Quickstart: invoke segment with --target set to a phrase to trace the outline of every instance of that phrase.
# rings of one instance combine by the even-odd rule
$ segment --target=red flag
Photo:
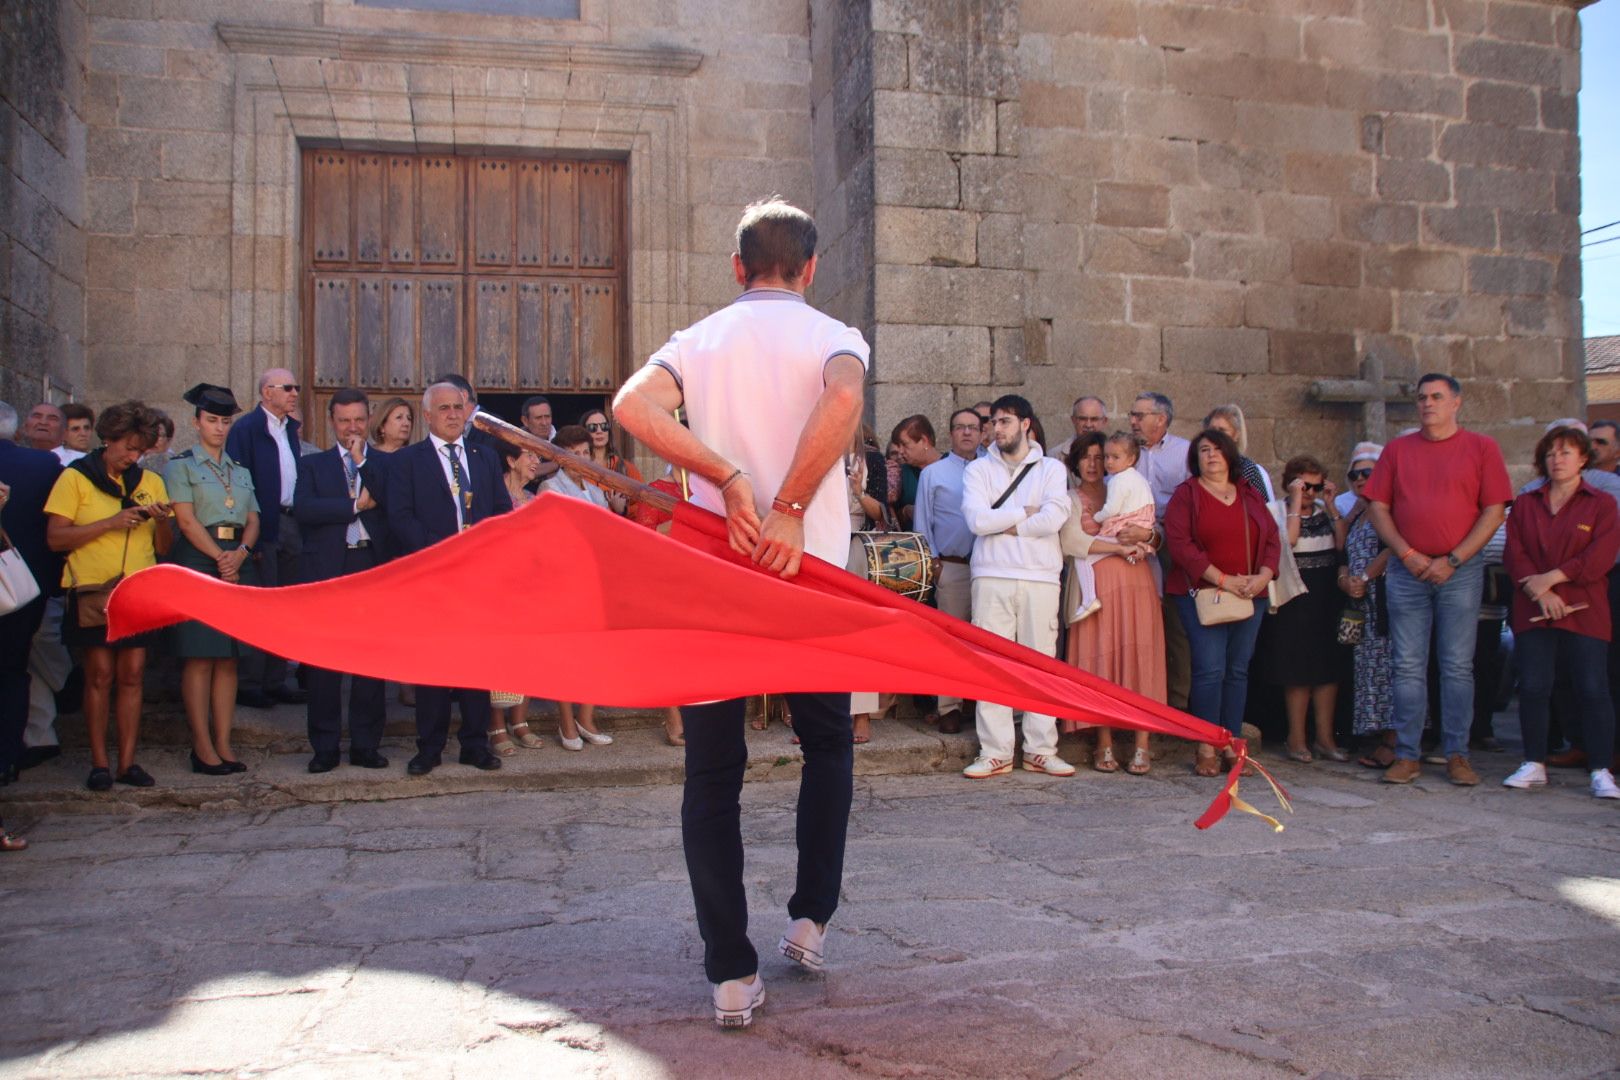
[[[322,667],[410,683],[500,688],[552,699],[647,708],[767,693],[864,690],[961,696],[1096,724],[1158,732],[1244,752],[1243,742],[1222,729],[897,595],[811,557],[791,582],[761,571],[728,548],[724,519],[686,503],[679,506],[670,538],[580,501],[545,493],[521,510],[489,520],[445,542],[367,572],[316,584],[269,589],[237,586],[170,564],[143,570],[119,584],[109,603],[109,637],[116,639],[193,618],[268,652]]]

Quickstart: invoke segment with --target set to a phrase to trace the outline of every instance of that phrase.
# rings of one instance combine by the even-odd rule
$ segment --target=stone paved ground
[[[1436,777],[1393,791],[1351,765],[1284,768],[1299,808],[1281,836],[1239,815],[1202,834],[1189,825],[1212,791],[1173,756],[1146,780],[1086,773],[1066,782],[1024,773],[976,785],[951,775],[867,777],[859,781],[844,900],[830,936],[831,970],[817,978],[765,961],[770,1000],[751,1032],[711,1029],[679,844],[674,786],[479,793],[252,811],[147,810],[121,815],[50,814],[21,824],[35,848],[0,860],[0,952],[5,969],[0,1075],[68,1077],[207,1075],[296,1077],[673,1076],[1588,1076],[1620,1072],[1620,807],[1591,801],[1568,772],[1542,793],[1451,789]],[[791,883],[792,783],[751,783],[744,803],[757,944],[774,942]],[[1481,760],[1492,782],[1512,764],[1505,754]]]

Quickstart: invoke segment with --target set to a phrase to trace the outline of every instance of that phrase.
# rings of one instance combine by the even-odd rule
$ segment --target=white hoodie
[[[1063,561],[1058,534],[1071,509],[1065,469],[1056,459],[1044,456],[1040,446],[1032,442],[1027,456],[1015,466],[1005,460],[993,443],[987,454],[969,463],[965,470],[962,511],[969,528],[977,537],[971,559],[971,577],[990,577],[1058,583]],[[1027,464],[1035,464],[997,510],[991,507]],[[1026,507],[1038,508],[1033,515],[1026,515]],[[1016,535],[1005,535],[1007,528],[1015,528]]]

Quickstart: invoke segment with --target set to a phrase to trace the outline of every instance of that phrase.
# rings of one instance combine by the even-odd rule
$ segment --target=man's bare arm
[[[780,489],[774,495],[789,502],[808,503],[829,471],[848,452],[860,421],[864,400],[865,368],[855,356],[840,354],[829,361],[825,369],[825,387],[805,424],[787,474]]]

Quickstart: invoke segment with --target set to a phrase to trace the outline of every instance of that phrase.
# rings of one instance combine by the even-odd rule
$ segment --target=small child
[[[1155,503],[1147,479],[1134,468],[1139,455],[1139,444],[1134,436],[1123,432],[1116,432],[1107,439],[1104,448],[1104,468],[1107,475],[1107,496],[1103,507],[1093,517],[1102,526],[1096,538],[1114,540],[1127,527],[1153,528],[1155,520]],[[1100,610],[1101,602],[1096,597],[1094,563],[1108,555],[1095,553],[1075,562],[1075,571],[1079,594],[1078,605],[1071,622],[1078,622]]]

